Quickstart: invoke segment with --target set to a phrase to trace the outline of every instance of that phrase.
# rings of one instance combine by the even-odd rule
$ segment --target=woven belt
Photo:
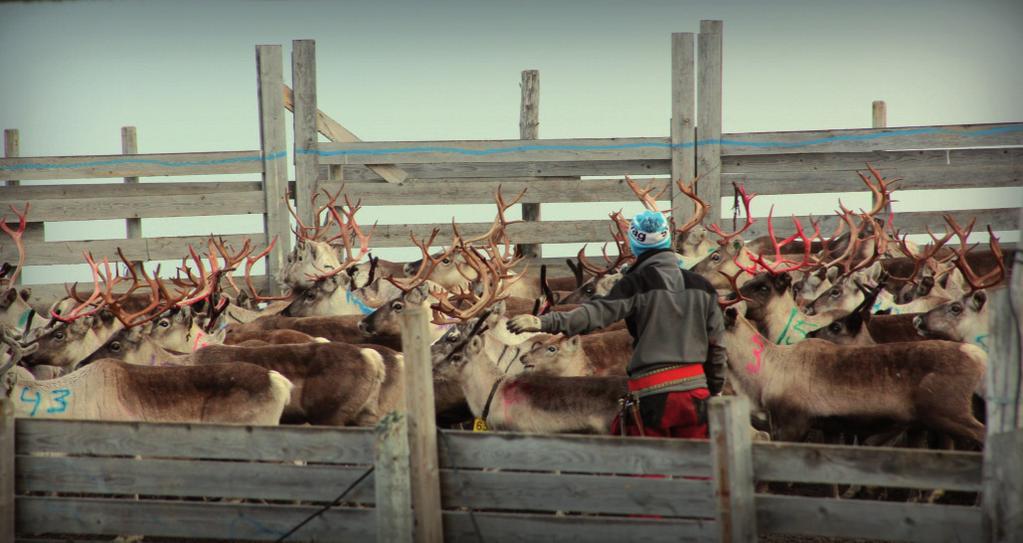
[[[704,376],[703,368],[701,364],[686,364],[672,366],[650,372],[634,378],[630,378],[628,382],[629,392],[636,392],[659,388],[665,388],[672,385],[683,383],[689,380],[693,380]]]

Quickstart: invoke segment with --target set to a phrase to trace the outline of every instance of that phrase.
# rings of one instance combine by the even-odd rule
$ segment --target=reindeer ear
[[[490,308],[493,315],[502,316],[506,315],[507,308],[506,304],[504,300],[491,305]]]
[[[981,310],[987,300],[987,295],[982,289],[973,293],[969,300],[971,308],[977,311]]]
[[[564,346],[563,348],[567,351],[577,351],[581,346],[581,340],[580,336],[576,335],[570,337],[564,342]]]
[[[14,303],[18,296],[17,290],[14,288],[10,288],[0,295],[0,309],[6,309]]]
[[[780,292],[784,292],[788,291],[791,285],[792,281],[791,275],[787,271],[773,277],[773,281],[775,286],[775,289]]]
[[[735,323],[737,319],[738,315],[738,311],[733,307],[727,307],[724,312],[724,319],[726,327],[732,327]]]
[[[837,278],[840,270],[837,266],[833,266],[826,269],[824,276],[826,278],[830,281],[834,282]]]
[[[20,291],[20,295],[23,300],[27,302],[30,300],[31,294],[31,288],[24,288]]]
[[[473,336],[470,340],[465,350],[470,354],[474,355],[482,352],[483,348],[483,339],[479,336]]]
[[[865,277],[868,281],[872,283],[876,283],[880,281],[881,276],[884,271],[883,264],[878,260],[863,272]]]

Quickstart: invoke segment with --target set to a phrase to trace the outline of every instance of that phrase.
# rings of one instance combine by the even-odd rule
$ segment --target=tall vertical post
[[[0,388],[0,541],[15,541],[15,434],[15,427],[14,406],[12,400]]]
[[[20,135],[18,129],[4,129],[4,158],[16,158],[20,156]],[[9,180],[5,182],[6,186],[17,186],[21,183],[17,180]]]
[[[982,492],[985,540],[992,543],[1006,543],[1017,540],[1023,532],[1023,453],[1023,388],[1023,355],[1020,344],[1023,328],[1020,317],[1023,313],[1023,260],[1017,253],[1007,288],[987,291],[990,298],[989,322],[991,350],[989,354],[985,385],[987,410]],[[1023,221],[1023,206],[1020,207],[1020,220]]]
[[[708,221],[718,221],[721,217],[721,192],[720,187],[721,163],[720,142],[722,130],[722,110],[723,22],[715,20],[702,20],[698,40],[698,63],[697,84],[698,88],[696,172],[699,177],[697,185],[697,195],[712,206]]]
[[[410,470],[415,539],[417,543],[439,542],[443,540],[439,469],[434,397],[428,321],[429,317],[428,300],[423,292],[417,289],[405,294],[405,309],[402,315],[402,344],[404,356],[405,380],[410,455],[412,459]]]
[[[295,197],[296,209],[305,224],[316,224],[318,218],[313,215],[312,196],[316,193],[319,168],[318,155],[314,152],[318,143],[315,44],[315,40],[294,40],[292,51],[292,77],[294,88],[294,113],[293,117],[294,133]]]
[[[376,427],[375,460],[375,506],[377,522],[376,540],[381,543],[411,543],[413,532],[410,468],[410,456],[406,416],[404,412],[391,412],[383,417]]]
[[[127,155],[133,155],[138,153],[137,130],[135,126],[123,126],[121,129],[121,140],[122,154]],[[126,231],[128,239],[136,239],[141,238],[141,219],[137,218],[128,218],[126,221]],[[135,184],[139,183],[139,177],[125,177],[123,179],[125,184]]]
[[[677,225],[687,221],[694,211],[687,200],[677,189],[675,182],[680,181],[690,183],[696,174],[695,133],[695,42],[693,33],[673,33],[671,37],[671,105],[672,111],[670,132],[671,142],[671,181],[670,188],[672,217]],[[683,240],[674,240],[676,247]]]
[[[260,130],[263,173],[263,188],[266,206],[264,218],[264,228],[267,244],[277,237],[277,242],[273,250],[268,254],[266,270],[268,291],[274,294],[279,290],[274,278],[283,267],[286,254],[290,251],[290,223],[284,200],[287,181],[286,149],[283,98],[283,73],[282,50],[280,45],[257,45],[256,49]]]
[[[753,543],[757,542],[756,511],[754,501],[754,485],[752,447],[749,426],[749,402],[742,396],[722,396],[713,398],[709,402],[708,423],[710,427],[710,435],[719,539],[722,543]]]
[[[882,100],[872,101],[872,128],[887,128],[887,111],[885,101]],[[884,215],[887,217],[891,212],[891,204],[889,204],[884,211]],[[872,193],[872,205],[876,205],[878,200],[877,195]]]
[[[520,134],[520,139],[529,140],[539,139],[539,70],[524,70],[521,74]],[[522,220],[526,222],[536,222],[541,220],[541,204],[537,203],[522,204]],[[523,244],[519,246],[522,255],[529,259],[542,259],[542,247],[538,244]]]

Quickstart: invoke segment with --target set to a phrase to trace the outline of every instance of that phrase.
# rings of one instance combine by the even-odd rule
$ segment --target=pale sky
[[[140,152],[174,152],[258,149],[255,44],[282,44],[288,81],[292,39],[316,39],[319,107],[365,140],[517,139],[520,70],[540,70],[540,137],[546,138],[666,136],[670,117],[669,48],[671,32],[698,32],[700,19],[724,20],[724,131],[729,132],[869,127],[871,100],[887,101],[889,126],[1023,121],[1023,1],[954,2],[798,1],[705,2],[309,2],[133,2],[117,1],[0,3],[0,126],[20,129],[22,156],[119,153],[121,125],[138,126]],[[259,219],[252,217],[144,220],[146,236],[222,233],[259,231]],[[418,206],[396,216],[394,208],[367,208],[365,217],[383,223],[489,219],[493,206]],[[1008,188],[954,196],[955,204],[902,194],[899,210],[1005,206],[1023,199],[1021,190]],[[47,225],[48,240],[120,237],[122,220]],[[836,205],[833,197],[809,205],[805,198],[760,198],[755,211],[777,202],[780,212],[825,212]],[[544,206],[544,218],[600,218],[621,206],[609,203],[606,209],[568,204]],[[26,270],[27,283],[62,281],[67,274],[65,267]],[[379,251],[393,259],[407,254]],[[550,247],[547,255],[570,249]]]

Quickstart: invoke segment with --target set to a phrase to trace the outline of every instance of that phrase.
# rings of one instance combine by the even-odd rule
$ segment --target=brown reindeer
[[[947,342],[899,343],[871,346],[841,346],[821,340],[811,339],[792,345],[776,345],[761,334],[732,307],[725,310],[726,332],[724,341],[729,354],[728,363],[737,388],[770,413],[778,437],[784,440],[797,440],[805,433],[809,419],[832,416],[888,419],[903,423],[917,421],[931,429],[983,443],[985,427],[971,414],[972,395],[980,388],[986,366],[986,355],[976,346]]]
[[[532,338],[530,342],[533,346],[521,359],[524,366],[533,368],[535,372],[555,376],[604,376],[611,375],[622,376],[626,375],[626,367],[632,355],[633,339],[626,329],[568,337],[544,334]]]

